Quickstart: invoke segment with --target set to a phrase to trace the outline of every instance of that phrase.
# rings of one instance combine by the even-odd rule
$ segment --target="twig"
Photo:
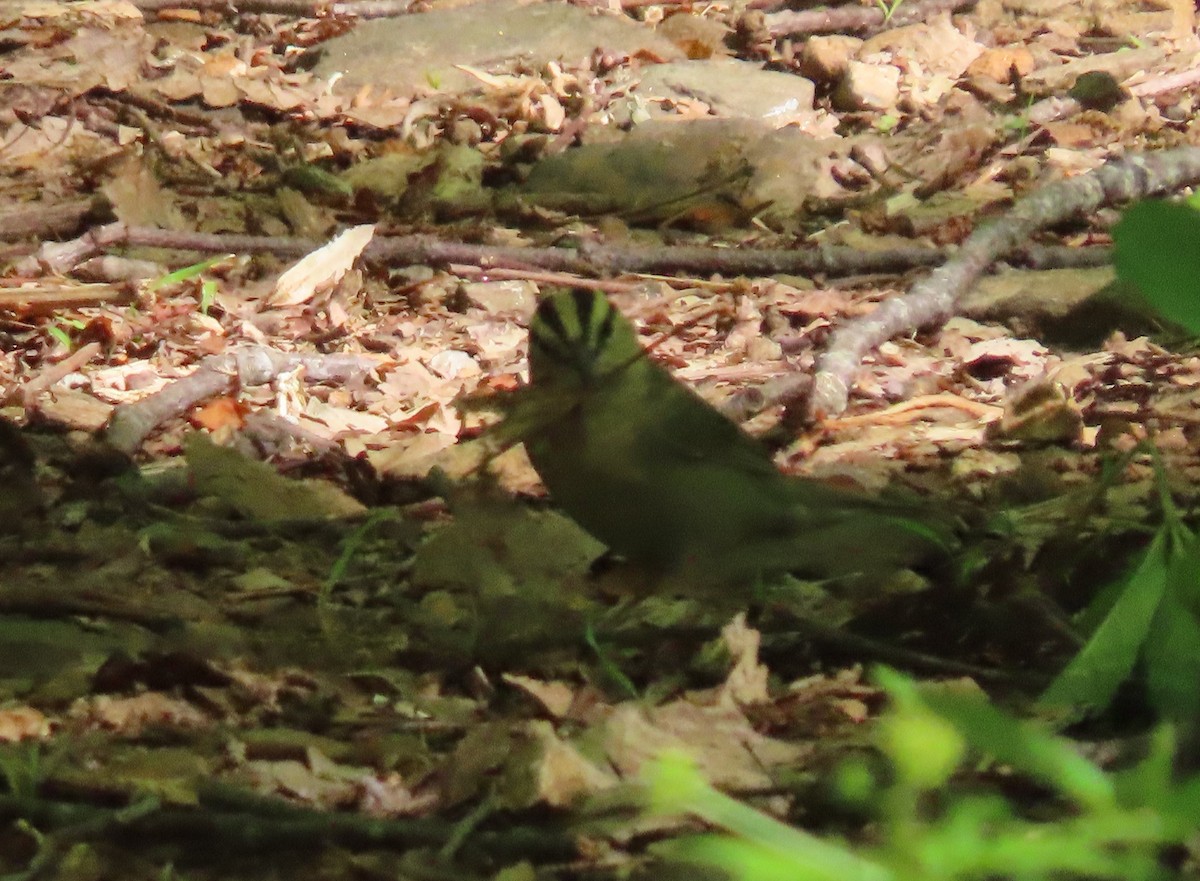
[[[1194,66],[1187,69],[1146,79],[1128,86],[1129,93],[1135,97],[1141,98],[1152,97],[1187,88],[1191,88],[1200,83],[1200,66]]]
[[[836,7],[822,7],[808,10],[771,13],[764,16],[768,33],[775,38],[819,33],[844,32],[860,32],[878,29],[886,23],[891,27],[925,21],[943,11],[956,11],[973,6],[976,0],[904,0],[889,17],[879,6],[866,7],[852,4]]]
[[[412,0],[357,0],[329,3],[322,0],[133,0],[133,5],[145,12],[155,12],[168,9],[187,9],[231,11],[235,10],[239,13],[274,14],[311,18],[353,16],[364,19],[397,16],[410,13],[413,5]]]
[[[1038,230],[1092,212],[1105,205],[1168,192],[1200,181],[1200,150],[1194,146],[1154,152],[1113,161],[1093,171],[1068,180],[1057,181],[1020,200],[1005,217],[974,230],[956,256],[914,286],[908,294],[885,301],[870,314],[847,323],[832,335],[826,352],[819,357],[807,409],[808,418],[815,421],[841,413],[847,405],[850,385],[863,357],[883,341],[918,328],[940,324],[952,314],[959,299],[995,261],[1019,246]],[[797,377],[789,389],[777,390],[769,403],[794,401],[804,379]]]
[[[28,407],[36,396],[52,386],[71,373],[76,371],[86,364],[101,351],[100,343],[93,341],[83,346],[69,356],[45,369],[18,389],[13,396],[19,396],[24,406]]]
[[[117,91],[108,93],[109,100],[115,104],[132,106],[159,119],[166,119],[176,123],[180,123],[212,133],[219,132],[222,128],[215,120],[203,114],[166,103],[139,91]]]
[[[77,239],[62,243],[48,242],[42,245],[35,254],[19,263],[14,267],[16,274],[31,276],[44,272],[51,274],[62,274],[84,260],[101,253],[107,248],[124,240],[126,225],[120,222],[113,222],[88,231]]]
[[[208,807],[204,792],[201,807],[162,806],[141,812],[39,798],[0,797],[0,819],[8,821],[23,819],[40,830],[59,830],[74,840],[119,841],[145,845],[188,845],[193,859],[209,852],[215,860],[233,853],[261,854],[265,848],[309,850],[333,845],[398,849],[441,846],[454,834],[455,824],[428,818],[382,819],[298,808],[279,801],[265,799],[243,800],[239,808]],[[571,837],[540,825],[536,827],[513,827],[502,830],[475,830],[468,845],[472,855],[510,860],[535,858],[560,861],[578,856]],[[213,847],[198,850],[195,845],[206,841]]]
[[[470,264],[485,268],[532,269],[581,275],[609,275],[623,272],[664,273],[683,271],[694,274],[761,275],[786,272],[814,274],[845,275],[903,270],[934,265],[946,258],[941,249],[917,246],[868,252],[853,248],[785,249],[749,249],[690,247],[635,247],[586,243],[575,249],[480,245],[446,240],[426,235],[376,237],[362,255],[368,263],[449,265]],[[31,275],[40,270],[64,274],[79,262],[118,244],[213,253],[271,253],[281,256],[302,256],[321,246],[321,242],[303,238],[203,233],[131,226],[118,222],[97,228],[68,243],[49,243],[25,264],[16,267],[19,273]]]
[[[10,240],[30,237],[41,239],[59,236],[76,231],[87,216],[97,211],[103,201],[88,197],[53,203],[32,202],[0,212],[0,240]]]
[[[48,315],[64,309],[74,309],[105,304],[122,305],[132,301],[134,295],[111,284],[101,283],[84,285],[59,283],[46,284],[38,282],[34,286],[0,290],[0,312],[11,312],[21,315]]]
[[[826,421],[823,425],[824,429],[833,430],[874,425],[899,425],[906,424],[921,416],[919,411],[936,408],[947,408],[960,410],[977,421],[988,421],[1000,418],[1003,414],[1003,408],[974,401],[946,392],[904,401],[883,410],[847,417],[837,417]]]
[[[800,643],[817,643],[825,647],[845,652],[858,660],[873,659],[908,669],[959,676],[967,676],[983,682],[1000,683],[1039,688],[1048,683],[1050,677],[1036,672],[1015,672],[1005,669],[987,667],[937,656],[873,639],[841,628],[833,627],[807,618],[795,617],[788,621],[789,633],[763,635],[763,658],[781,653],[793,654]]]
[[[870,251],[847,247],[749,249],[688,246],[633,247],[586,241],[577,249],[481,245],[441,239],[428,235],[375,237],[362,256],[368,264],[472,265],[485,270],[505,270],[504,277],[513,278],[524,272],[537,281],[540,273],[564,273],[570,276],[601,277],[624,273],[741,276],[757,276],[787,273],[841,277],[886,272],[899,272],[942,263],[948,255],[944,249],[916,246]],[[68,243],[49,243],[15,268],[19,274],[32,275],[40,271],[64,274],[80,262],[114,246],[138,246],[207,253],[270,253],[283,257],[300,257],[320,247],[322,242],[304,238],[200,233],[112,223],[98,228]],[[1011,252],[1012,261],[1035,265],[1047,260],[1058,265],[1093,265],[1106,262],[1107,252],[1100,249],[1053,249],[1031,246]],[[563,276],[563,284],[573,280]]]
[[[303,367],[305,377],[313,381],[346,381],[385,362],[380,356],[283,352],[264,346],[246,346],[204,359],[196,371],[141,400],[118,408],[104,437],[117,450],[129,454],[137,450],[153,430],[168,419],[181,415],[201,401],[230,390],[237,384],[248,386],[268,383],[283,373]]]
[[[1068,268],[1090,268],[1110,265],[1111,261],[1111,249],[1103,246],[1076,247],[1070,246],[1048,246],[1030,245],[1006,256],[1006,262],[1031,269],[1040,270]]]

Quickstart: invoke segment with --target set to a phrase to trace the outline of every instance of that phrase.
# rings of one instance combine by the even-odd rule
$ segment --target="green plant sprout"
[[[1185,523],[1168,490],[1166,474],[1156,451],[1151,447],[1163,523],[1129,574],[1100,592],[1080,618],[1091,625],[1088,641],[1041,697],[1042,704],[1099,710],[1108,706],[1122,684],[1138,672],[1145,683],[1149,703],[1163,719],[1192,720],[1200,713],[1200,542]]]
[[[1025,104],[1021,112],[1004,118],[1002,128],[1015,134],[1018,140],[1022,140],[1029,135],[1031,128],[1029,117],[1029,113],[1035,102],[1033,95],[1026,95]]]
[[[203,315],[207,316],[214,301],[217,290],[217,286],[216,282],[211,280],[204,280],[201,285],[201,293],[199,305],[200,310]]]
[[[221,254],[197,263],[178,269],[148,283],[147,287],[148,291],[155,291],[168,286],[197,277],[217,265],[233,259],[236,255],[230,254]]]
[[[212,268],[235,258],[235,254],[222,254],[194,264],[176,270],[151,281],[147,285],[147,291],[151,292],[198,277]],[[201,281],[199,307],[202,314],[207,316],[214,301],[217,290],[216,281],[206,279]]]
[[[372,511],[362,524],[344,539],[338,558],[334,561],[329,574],[321,586],[318,595],[318,605],[323,608],[328,606],[333,591],[344,578],[350,564],[361,549],[364,543],[377,528],[386,523],[393,522],[400,518],[393,509],[380,508]]]
[[[888,24],[895,13],[905,0],[891,0],[891,3],[886,0],[876,0],[876,5],[883,11],[884,15],[883,24]]]
[[[954,881],[985,878],[1048,881],[1065,877],[1161,879],[1177,878],[1160,859],[1162,848],[1190,840],[1200,811],[1200,776],[1182,780],[1173,772],[1174,734],[1168,726],[1155,734],[1148,757],[1126,771],[1111,774],[1081,755],[1072,743],[1008,715],[993,706],[982,693],[939,686],[922,687],[896,672],[880,669],[876,677],[892,701],[876,729],[875,745],[893,770],[884,780],[863,762],[849,762],[837,776],[844,798],[876,816],[878,825],[868,844],[856,844],[833,837],[820,838],[746,806],[709,786],[686,755],[665,754],[646,771],[650,810],[658,814],[690,813],[723,832],[670,841],[656,849],[665,858],[718,868],[739,881]],[[1006,777],[1026,776],[1048,789],[1045,806],[1035,814],[975,781],[959,786],[958,776],[981,761],[1000,765]]]
[[[35,741],[25,741],[6,745],[0,750],[0,777],[9,794],[17,799],[29,799],[35,796],[47,770],[42,760],[41,744]]]
[[[630,699],[636,700],[640,697],[636,686],[632,681],[620,668],[597,638],[594,628],[590,622],[586,626],[584,632],[584,643],[591,649],[601,666],[603,672],[622,693]]]
[[[70,350],[75,347],[70,333],[67,328],[76,331],[82,330],[87,326],[86,322],[80,319],[58,317],[45,328],[47,334],[63,347]]]

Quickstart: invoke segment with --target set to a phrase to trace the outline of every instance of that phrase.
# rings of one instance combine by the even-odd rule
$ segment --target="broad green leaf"
[[[170,285],[197,277],[217,265],[232,259],[237,255],[229,254],[221,254],[198,263],[184,267],[162,276],[150,282],[147,286],[148,291],[154,291]]]
[[[1166,579],[1166,589],[1152,622],[1150,636],[1144,648],[1143,659],[1151,704],[1165,718],[1183,720],[1195,719],[1200,713],[1200,620],[1197,616],[1196,596],[1200,586],[1200,542],[1193,538],[1172,555]]]
[[[1126,211],[1113,231],[1115,265],[1119,279],[1132,283],[1145,298],[1145,303],[1129,302],[1132,307],[1148,306],[1162,317],[1194,334],[1200,334],[1200,213],[1181,203],[1161,201],[1146,201],[1136,204]]]
[[[712,836],[693,837],[673,844],[674,856],[725,868],[736,878],[757,881],[769,881],[798,878],[814,881],[890,881],[895,875],[881,865],[859,856],[849,849],[783,823],[734,799],[710,786],[687,755],[669,750],[648,768],[645,775],[653,810],[660,813],[689,812],[738,836],[742,840]]]
[[[1109,704],[1118,688],[1131,674],[1149,634],[1154,617],[1165,591],[1169,557],[1172,544],[1168,530],[1160,530],[1133,573],[1129,576],[1119,597],[1086,644],[1041,696],[1041,704],[1103,708]]]
[[[972,748],[1049,784],[1079,804],[1093,809],[1110,807],[1114,799],[1112,782],[1101,769],[1081,755],[1070,742],[1014,718],[993,706],[983,694],[978,692],[954,692],[941,688],[921,688],[893,671],[881,670],[875,675],[899,707],[910,707],[916,702],[949,723]]]

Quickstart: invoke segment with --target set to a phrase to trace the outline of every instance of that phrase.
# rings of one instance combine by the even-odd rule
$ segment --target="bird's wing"
[[[653,389],[643,406],[653,415],[640,430],[641,444],[660,449],[678,461],[720,466],[743,472],[758,480],[772,480],[783,477],[775,466],[767,449],[689,388],[678,382],[661,366],[647,362],[644,367],[663,374],[642,387]]]

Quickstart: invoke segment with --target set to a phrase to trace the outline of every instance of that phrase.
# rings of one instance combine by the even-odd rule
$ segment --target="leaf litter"
[[[7,109],[0,149],[7,203],[42,213],[69,199],[100,198],[103,218],[176,235],[110,252],[84,242],[90,219],[67,232],[7,234],[0,377],[7,392],[0,455],[4,475],[0,738],[10,787],[40,743],[42,792],[72,791],[86,804],[135,804],[147,795],[253,825],[271,812],[230,792],[282,798],[295,806],[467,823],[469,845],[449,826],[350,827],[316,840],[356,847],[378,841],[489,873],[496,860],[536,859],[549,868],[590,851],[555,829],[539,851],[518,834],[544,810],[588,829],[598,868],[623,846],[638,854],[633,815],[575,814],[582,797],[596,810],[662,746],[689,746],[713,780],[737,791],[764,790],[857,747],[881,699],[836,643],[760,659],[756,629],[741,624],[714,640],[729,615],[690,598],[651,596],[572,523],[547,508],[518,449],[494,461],[471,447],[488,417],[454,405],[465,395],[512,390],[524,375],[524,329],[540,287],[534,270],[503,280],[456,260],[379,265],[365,241],[324,246],[341,227],[527,248],[597,237],[621,247],[794,248],[807,239],[856,252],[901,243],[927,250],[961,241],[979,219],[1054,176],[1077,175],[1128,149],[1187,141],[1186,107],[1170,85],[1188,76],[1193,39],[1179,9],[1091,11],[1007,2],[860,36],[767,37],[730,8],[605,14],[620,34],[571,58],[454,59],[441,75],[424,64],[407,84],[371,76],[345,89],[295,59],[300,51],[370,24],[249,12],[228,21],[211,9],[156,16],[127,2],[22,3],[4,13]],[[751,428],[784,435],[784,468],[872,488],[900,479],[939,499],[969,499],[987,516],[1008,516],[1015,533],[990,549],[977,603],[951,627],[939,628],[937,583],[863,599],[808,591],[809,602],[870,627],[890,617],[889,641],[993,667],[1053,669],[1070,648],[1016,600],[1029,582],[1076,603],[1049,557],[1085,555],[1089,542],[1118,536],[1103,556],[1139,547],[1116,523],[1146,523],[1151,466],[1132,459],[1104,506],[1081,501],[1109,456],[1154,435],[1180,493],[1194,499],[1197,361],[1107,326],[1085,350],[1013,332],[978,315],[880,347],[855,380],[853,415],[796,438],[779,407],[757,414]],[[736,278],[699,272],[606,279],[657,355],[719,407],[778,378],[809,373],[829,325],[869,311],[903,280],[853,269],[832,276]],[[703,66],[726,52],[813,79],[789,113],[731,122],[741,86],[704,81]],[[136,444],[137,472],[96,441],[111,416],[202,374],[215,389],[152,414]],[[405,857],[331,850],[309,865],[291,845],[292,875],[329,878],[360,864],[402,873]],[[1086,108],[1066,93],[1084,72],[1109,73],[1125,90],[1111,111]],[[702,76],[639,92],[638,79],[687,54]],[[147,283],[216,251],[235,256],[161,288]],[[253,376],[235,362],[247,345],[288,354]],[[1072,244],[1105,243],[1109,217],[1083,217]],[[1044,272],[1014,268],[1042,300],[1055,301],[1060,285]],[[659,134],[616,137],[611,127],[654,117]],[[115,260],[87,283],[79,255]],[[760,804],[785,813],[800,797],[784,793]],[[159,875],[144,855],[124,876]],[[198,425],[228,450],[190,439]],[[1018,88],[1040,102],[1017,113]],[[1072,582],[1101,577],[1082,563]],[[1009,327],[1036,325],[1017,310]],[[19,868],[21,849],[0,856]]]

